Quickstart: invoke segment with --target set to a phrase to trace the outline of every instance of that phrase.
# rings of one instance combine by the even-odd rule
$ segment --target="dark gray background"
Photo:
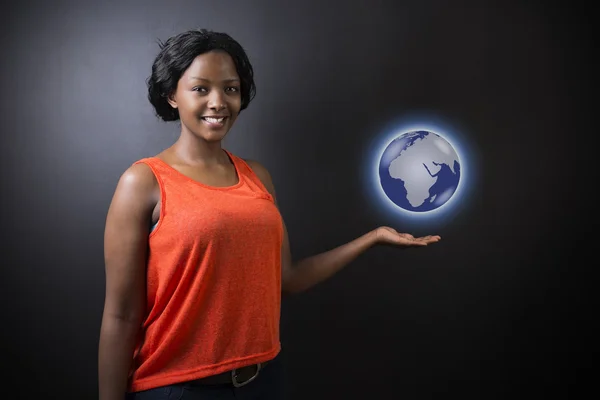
[[[97,347],[104,292],[103,233],[105,214],[119,176],[134,160],[157,153],[177,139],[179,126],[158,122],[146,98],[145,80],[158,47],[155,41],[190,28],[202,27],[227,32],[242,42],[256,70],[257,96],[225,141],[226,148],[241,156],[258,160],[271,170],[296,259],[324,251],[384,224],[417,234],[442,234],[443,241],[425,250],[371,249],[333,279],[283,303],[282,338],[290,399],[394,398],[411,399],[451,398],[494,399],[537,398],[550,394],[573,395],[585,385],[595,350],[586,346],[593,333],[585,327],[591,315],[586,274],[596,261],[578,262],[575,256],[589,247],[590,216],[581,228],[580,205],[596,200],[583,184],[585,153],[594,143],[584,135],[592,129],[592,65],[590,11],[581,6],[517,1],[372,1],[333,2],[306,0],[288,3],[280,1],[70,1],[25,1],[3,6],[1,87],[3,264],[2,273],[2,355],[4,388],[13,398],[88,399],[97,398]],[[472,152],[477,179],[450,218],[424,226],[380,212],[362,180],[366,148],[391,120],[415,112],[429,112],[457,123]]]

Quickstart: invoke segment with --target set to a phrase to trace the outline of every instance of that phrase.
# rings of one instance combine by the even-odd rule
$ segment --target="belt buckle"
[[[234,387],[238,388],[244,386],[254,380],[258,376],[261,369],[261,363],[257,363],[259,364],[256,364],[256,371],[254,375],[250,378],[247,380],[242,382],[238,382],[237,378],[238,378],[237,372],[237,368],[231,371],[232,383]]]

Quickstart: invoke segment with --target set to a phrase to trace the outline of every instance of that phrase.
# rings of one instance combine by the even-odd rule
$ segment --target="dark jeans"
[[[284,400],[283,381],[283,368],[281,357],[279,356],[261,370],[257,378],[244,386],[238,388],[234,387],[230,384],[226,385],[193,385],[186,383],[175,384],[139,392],[128,394],[125,400],[227,400],[231,399],[252,400]]]

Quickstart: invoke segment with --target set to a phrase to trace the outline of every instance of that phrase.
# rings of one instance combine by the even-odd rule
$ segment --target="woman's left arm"
[[[299,293],[331,277],[375,244],[388,244],[403,247],[423,247],[441,240],[439,236],[433,235],[416,238],[409,234],[397,232],[393,229],[388,227],[379,227],[349,242],[330,250],[301,260],[293,263],[291,253],[287,229],[283,221],[282,266],[282,292],[287,293]],[[273,197],[277,206],[275,190],[271,177],[267,169],[256,161],[246,160],[248,164],[253,170]]]

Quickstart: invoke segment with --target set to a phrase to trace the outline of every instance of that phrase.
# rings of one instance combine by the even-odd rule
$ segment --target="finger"
[[[425,242],[414,239],[411,239],[399,238],[394,242],[398,245],[404,246],[407,247],[421,247],[428,244]]]
[[[426,236],[418,238],[419,240],[423,240],[431,242],[440,240],[440,237],[436,235],[435,236],[429,235],[427,236]]]
[[[415,243],[422,244],[428,244],[436,242],[436,240],[434,239],[426,238],[425,237],[421,238],[415,239]]]

